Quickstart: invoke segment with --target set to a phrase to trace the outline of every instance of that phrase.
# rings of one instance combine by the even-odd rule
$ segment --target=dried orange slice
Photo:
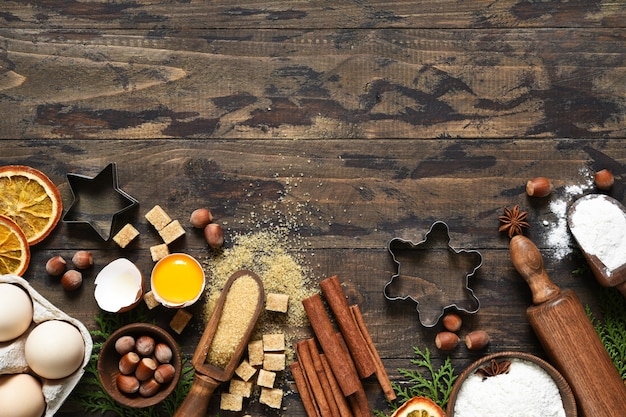
[[[410,399],[394,412],[391,417],[445,417],[446,415],[442,408],[429,398],[417,396]]]
[[[27,238],[29,245],[33,245],[44,239],[58,223],[62,213],[62,200],[58,189],[50,179],[43,173],[31,167],[15,165],[0,167],[0,214],[10,218],[19,226]]]
[[[30,259],[30,249],[26,237],[18,225],[9,218],[0,215],[0,275],[7,274],[15,274],[20,276],[27,270]]]

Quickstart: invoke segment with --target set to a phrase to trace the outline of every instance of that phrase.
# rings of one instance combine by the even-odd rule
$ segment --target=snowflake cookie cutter
[[[482,265],[482,255],[476,250],[454,249],[451,245],[448,225],[442,221],[436,221],[430,227],[423,240],[417,243],[399,238],[390,239],[388,249],[398,270],[384,286],[384,295],[389,301],[410,299],[417,304],[416,308],[421,324],[426,327],[434,327],[446,310],[453,307],[468,313],[476,313],[480,306],[480,302],[469,285],[469,280]]]

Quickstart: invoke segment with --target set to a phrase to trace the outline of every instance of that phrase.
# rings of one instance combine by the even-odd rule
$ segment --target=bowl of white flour
[[[454,386],[447,407],[447,417],[577,417],[577,411],[574,396],[567,382],[557,370],[544,360],[533,355],[520,352],[502,352],[488,355],[476,361],[461,373]]]

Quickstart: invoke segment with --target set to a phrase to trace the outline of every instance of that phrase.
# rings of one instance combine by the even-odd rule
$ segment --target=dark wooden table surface
[[[41,169],[60,187],[66,209],[72,201],[66,173],[95,175],[109,163],[117,163],[120,187],[138,200],[140,206],[123,215],[116,228],[130,221],[143,233],[128,249],[121,249],[86,228],[61,223],[45,241],[34,247],[26,279],[47,299],[94,330],[98,309],[93,297],[93,278],[102,266],[120,256],[130,257],[148,277],[152,264],[149,249],[157,240],[142,215],[157,203],[187,226],[188,233],[175,249],[199,256],[211,256],[201,235],[191,231],[186,221],[193,208],[208,206],[225,227],[227,248],[233,235],[256,231],[254,213],[270,221],[280,213],[299,224],[290,231],[301,239],[300,251],[314,281],[338,274],[352,301],[358,303],[392,380],[401,381],[397,368],[409,366],[413,346],[431,349],[436,363],[450,355],[458,372],[485,353],[513,350],[545,355],[526,320],[525,309],[532,303],[529,289],[510,263],[507,237],[497,231],[503,208],[518,204],[530,214],[527,234],[540,248],[551,277],[560,287],[572,289],[596,312],[598,284],[588,273],[572,273],[584,266],[566,226],[565,208],[582,194],[596,192],[590,179],[595,170],[609,168],[617,177],[610,195],[623,202],[626,164],[626,4],[621,1],[338,1],[178,1],[4,0],[0,12],[0,165],[21,164]],[[493,338],[487,350],[472,353],[462,346],[445,354],[434,347],[434,336],[441,327],[425,328],[419,323],[414,304],[386,301],[382,288],[396,270],[386,246],[393,236],[418,241],[437,219],[448,223],[453,248],[480,250],[484,263],[469,283],[480,301],[480,311],[465,317],[463,332],[484,328]],[[69,257],[78,248],[93,251],[96,262],[79,294],[67,294],[44,270],[45,260],[58,253]],[[252,415],[305,416],[298,395],[290,392],[278,414],[254,403],[247,412]],[[526,180],[538,176],[548,176],[556,187],[550,197],[536,200],[525,195]],[[190,358],[204,324],[197,313],[178,340]],[[367,383],[371,408],[385,409],[385,401],[378,387]],[[65,404],[58,416],[88,415],[73,404]],[[293,385],[287,373],[284,386]]]

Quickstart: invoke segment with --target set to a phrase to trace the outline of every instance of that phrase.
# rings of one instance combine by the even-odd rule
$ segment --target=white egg
[[[25,344],[25,354],[26,360],[32,371],[43,378],[56,379],[67,377],[79,368],[84,359],[85,345],[82,335],[76,327],[69,323],[61,320],[50,320],[37,325],[30,333]]]
[[[8,283],[0,283],[0,342],[8,341],[16,338],[23,334],[32,323],[33,315],[33,304],[29,295],[19,286]]]
[[[10,375],[0,375],[0,417],[41,417],[45,411],[46,405],[40,381],[28,374],[14,374]]]

